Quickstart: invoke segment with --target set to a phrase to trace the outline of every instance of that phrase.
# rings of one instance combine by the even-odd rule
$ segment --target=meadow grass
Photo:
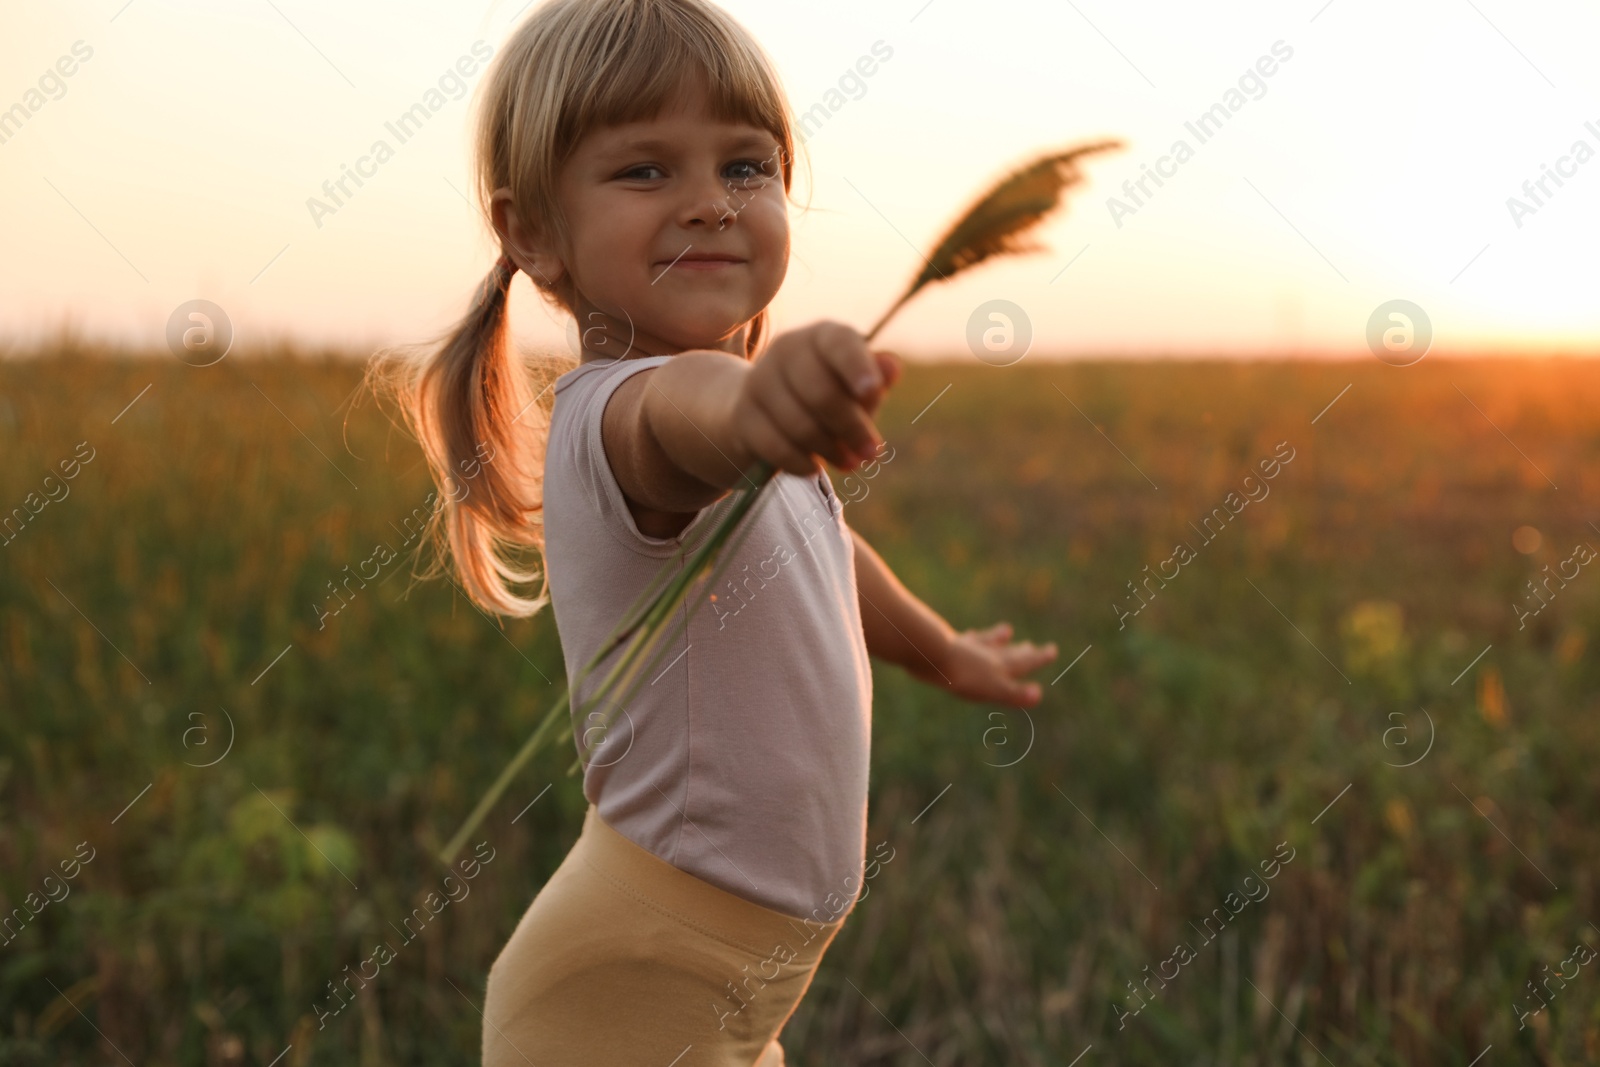
[[[1593,868],[1600,710],[1592,652],[1600,584],[1589,567],[1534,602],[1526,584],[1600,537],[1600,364],[1429,360],[1406,369],[1363,363],[1192,362],[910,366],[878,422],[894,454],[872,477],[833,475],[849,523],[869,539],[908,585],[961,629],[1010,619],[1021,636],[1060,646],[1032,711],[969,705],[878,664],[868,850],[883,862],[783,1035],[792,1064],[1071,1064],[1215,1064],[1467,1064],[1492,1044],[1489,1062],[1578,1063],[1600,1059],[1600,974],[1552,977],[1580,941],[1600,947]],[[0,362],[0,512],[69,490],[5,532],[0,557],[0,896],[11,922],[0,937],[0,1064],[269,1064],[476,1063],[484,975],[521,914],[578,834],[584,805],[569,740],[537,757],[466,849],[490,860],[449,882],[435,854],[558,692],[564,679],[552,614],[502,623],[482,615],[448,579],[412,579],[430,484],[418,450],[356,389],[361,366],[334,353],[239,353],[209,368],[75,350]],[[1257,494],[1207,542],[1194,530],[1255,472]],[[380,941],[395,951],[336,1016],[334,989],[371,962]],[[1194,553],[1169,581],[1143,584],[1182,540]],[[1257,465],[1286,442],[1294,456],[1265,481]],[[1542,533],[1531,555],[1512,547],[1520,526]],[[1514,604],[1544,603],[1521,629]],[[59,464],[93,450],[68,481]]]

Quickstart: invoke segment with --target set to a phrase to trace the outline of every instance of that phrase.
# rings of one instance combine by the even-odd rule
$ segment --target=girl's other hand
[[[1054,642],[1041,646],[1028,642],[1011,642],[1012,628],[1008,622],[1000,622],[985,630],[969,630],[954,634],[941,667],[949,691],[970,701],[1029,707],[1036,705],[1043,694],[1038,682],[1021,682],[1021,677],[1056,658],[1057,650]]]
[[[753,460],[762,460],[785,472],[808,477],[821,472],[818,456],[847,471],[879,454],[883,442],[871,420],[886,392],[900,378],[899,360],[890,353],[870,351],[862,334],[846,324],[824,321],[779,335],[752,365],[737,394],[730,417],[736,447]]]

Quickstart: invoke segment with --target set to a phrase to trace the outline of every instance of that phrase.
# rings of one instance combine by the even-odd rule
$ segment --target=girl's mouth
[[[698,271],[715,271],[746,264],[746,260],[731,255],[711,253],[687,253],[672,260],[656,264],[657,267]]]
[[[692,260],[684,259],[675,264],[677,268],[698,271],[713,271],[742,265],[744,261],[740,260],[722,260],[718,259]]]

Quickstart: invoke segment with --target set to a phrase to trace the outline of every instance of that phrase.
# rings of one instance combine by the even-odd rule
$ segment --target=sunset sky
[[[1116,355],[1366,355],[1367,319],[1386,300],[1414,300],[1433,320],[1435,352],[1600,351],[1600,72],[1591,55],[1600,20],[1593,7],[1563,1],[1531,8],[1501,0],[1442,0],[1397,6],[1368,0],[1192,5],[1173,2],[896,0],[892,3],[731,1],[726,4],[773,56],[796,112],[843,101],[805,143],[793,255],[775,310],[780,330],[827,316],[867,328],[894,298],[957,210],[1008,167],[1044,149],[1115,136],[1128,148],[1092,159],[1065,210],[1040,233],[1050,251],[986,266],[918,297],[880,337],[906,355],[967,358],[967,321],[982,302],[1004,298],[1023,308],[1034,326],[1032,357]],[[403,145],[384,126],[439,85],[461,58],[494,53],[526,10],[521,0],[481,4],[369,2],[111,0],[7,7],[0,43],[1,336],[27,341],[70,320],[91,337],[159,345],[172,309],[200,297],[225,307],[242,345],[280,336],[361,348],[427,338],[459,314],[496,251],[468,202],[467,117],[483,66]],[[396,150],[337,212],[315,219],[306,204],[381,137]],[[511,318],[526,343],[565,347],[565,327],[519,276]],[[1136,204],[1122,188],[1159,165],[1168,175]],[[1188,126],[1217,104],[1228,116],[1203,142]],[[892,53],[869,78],[850,73],[874,48]],[[1193,155],[1163,161],[1181,139]]]

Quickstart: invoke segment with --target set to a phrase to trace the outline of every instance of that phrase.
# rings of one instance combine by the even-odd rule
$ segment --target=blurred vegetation
[[[1429,360],[1405,369],[1367,363],[1110,363],[912,366],[879,420],[895,456],[866,482],[834,475],[850,521],[914,589],[961,629],[1010,619],[1020,636],[1059,643],[1042,704],[1030,713],[967,705],[878,667],[869,844],[893,847],[783,1035],[792,1064],[1068,1064],[1092,1043],[1094,1063],[1465,1065],[1492,1043],[1492,1062],[1584,1063],[1600,1060],[1600,974],[1550,978],[1580,939],[1596,947],[1600,705],[1592,655],[1600,581],[1585,570],[1519,630],[1525,583],[1600,534],[1600,364]],[[0,545],[0,898],[12,920],[0,943],[0,1064],[475,1064],[483,977],[522,912],[576,837],[585,803],[564,751],[541,755],[483,827],[488,864],[408,943],[397,930],[449,873],[432,857],[559,689],[562,665],[552,617],[493,622],[447,581],[412,582],[415,522],[432,487],[416,447],[356,390],[361,365],[326,354],[236,354],[210,368],[76,350],[0,362],[0,509],[61,491]],[[1192,532],[1283,441],[1295,456],[1211,543]],[[1283,841],[1295,855],[1212,944],[1195,930]],[[331,989],[386,940],[399,950],[348,1010],[318,1022]],[[1181,540],[1197,554],[1120,629],[1117,609]],[[1170,982],[1141,985],[1183,941],[1196,953]],[[400,555],[370,582],[342,584],[383,544]],[[59,467],[85,441],[94,456],[64,482]],[[1511,543],[1524,525],[1542,532],[1531,555]]]

